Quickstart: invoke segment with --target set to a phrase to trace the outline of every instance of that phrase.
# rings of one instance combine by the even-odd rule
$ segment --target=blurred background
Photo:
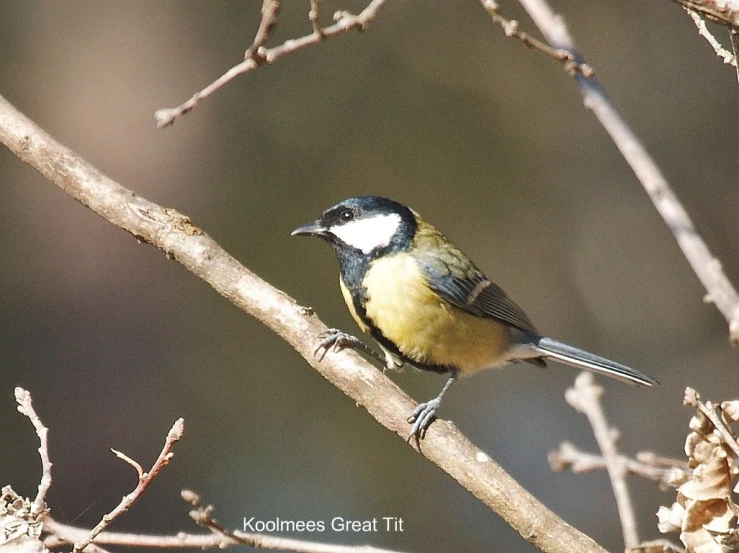
[[[704,291],[639,184],[560,66],[503,35],[475,0],[459,2],[389,0],[367,33],[346,35],[281,59],[233,82],[166,130],[155,129],[154,110],[179,104],[240,60],[258,25],[261,2],[4,0],[0,9],[0,93],[37,123],[123,185],[153,201],[186,214],[246,266],[317,312],[328,325],[356,331],[339,296],[336,259],[324,243],[290,237],[290,231],[345,196],[383,194],[411,205],[458,244],[527,311],[541,332],[639,368],[663,383],[646,391],[604,381],[607,417],[622,432],[622,453],[650,450],[680,458],[691,412],[680,404],[686,384],[714,401],[739,397],[738,353],[728,345],[726,323],[714,307],[703,303]],[[0,483],[34,496],[40,473],[33,427],[15,410],[13,387],[28,388],[49,433],[54,483],[48,500],[55,518],[91,527],[135,485],[135,473],[109,453],[112,446],[150,467],[174,419],[184,416],[186,429],[173,462],[140,501],[112,529],[154,533],[197,531],[178,492],[190,487],[216,506],[215,516],[227,526],[241,528],[243,518],[301,520],[404,518],[404,532],[303,534],[297,537],[332,543],[364,543],[414,552],[535,550],[491,512],[312,370],[291,348],[174,262],[81,206],[0,147],[0,371]],[[679,5],[665,0],[555,1],[590,64],[656,159],[735,285],[739,283],[736,138],[739,90],[735,71],[720,62]],[[587,422],[563,401],[577,372],[552,363],[547,371],[524,365],[478,375],[455,386],[441,411],[551,509],[613,551],[623,549],[616,508],[605,472],[579,476],[551,472],[545,455],[565,439],[590,452],[597,449]],[[631,478],[642,539],[658,538],[655,512],[675,499],[651,483]],[[273,44],[309,33],[308,2],[284,2]],[[409,370],[393,379],[416,400],[428,399],[439,391],[444,378]],[[361,10],[363,2],[323,0],[322,20],[327,25],[336,9]],[[514,1],[502,3],[503,13],[536,31]]]

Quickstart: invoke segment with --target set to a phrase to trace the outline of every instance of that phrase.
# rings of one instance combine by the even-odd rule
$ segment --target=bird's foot
[[[336,328],[332,328],[320,334],[321,342],[314,352],[314,356],[318,356],[320,362],[322,361],[327,353],[331,350],[337,353],[346,348],[364,350],[368,349],[359,339]]]
[[[436,418],[435,414],[439,407],[441,402],[439,398],[438,398],[419,404],[406,422],[413,423],[407,440],[414,438],[417,440],[425,438],[427,429]]]

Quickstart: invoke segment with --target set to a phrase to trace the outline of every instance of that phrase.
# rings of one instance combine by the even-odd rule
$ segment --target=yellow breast
[[[410,255],[401,253],[375,260],[364,279],[363,284],[367,292],[366,314],[376,327],[410,359],[422,364],[446,365],[456,367],[463,373],[473,372],[505,363],[508,334],[505,326],[496,319],[477,317],[447,303],[428,287],[421,269]]]

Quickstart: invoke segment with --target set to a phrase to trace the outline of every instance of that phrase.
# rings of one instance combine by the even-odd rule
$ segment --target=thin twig
[[[99,545],[92,543],[88,544],[86,548],[85,553],[111,553],[110,551],[104,548]],[[70,543],[68,542],[61,542],[64,543]],[[87,533],[90,530],[86,530]]]
[[[219,536],[229,542],[247,545],[255,548],[282,549],[304,553],[356,553],[360,551],[364,553],[395,553],[389,550],[376,548],[371,546],[345,546],[293,540],[286,540],[282,538],[244,532],[239,530],[229,530],[212,517],[214,509],[213,505],[202,506],[199,494],[184,489],[181,496],[195,509],[189,514],[197,524],[209,529],[215,536]]]
[[[705,22],[698,13],[693,10],[686,7],[685,10],[691,18],[698,30],[699,35],[703,36],[712,48],[718,57],[722,59],[723,63],[737,67],[737,61],[734,55],[723,47],[708,29]]]
[[[184,422],[181,417],[173,425],[166,437],[164,446],[157,459],[148,473],[142,472],[141,465],[120,452],[113,450],[117,457],[132,465],[137,470],[138,482],[134,490],[122,498],[121,502],[111,511],[102,517],[101,521],[82,539],[74,542],[73,553],[78,553],[85,549],[113,520],[128,510],[133,504],[145,491],[150,484],[159,473],[169,462],[173,456],[172,447],[181,439],[184,429]]]
[[[117,457],[132,466],[137,472],[139,480],[143,479],[145,475],[143,468],[139,463],[120,451],[111,448],[111,450],[114,454]]]
[[[366,546],[351,546],[327,544],[260,534],[251,534],[235,530],[232,537],[214,533],[196,534],[180,532],[175,535],[158,535],[117,532],[102,532],[95,539],[94,545],[112,545],[123,547],[170,549],[192,548],[197,549],[225,549],[231,547],[246,545],[258,549],[288,551],[295,553],[401,553],[396,551]],[[49,517],[44,520],[44,531],[49,534],[44,541],[47,547],[56,548],[62,545],[75,542],[88,534],[90,530],[61,523]]]
[[[410,428],[405,419],[417,405],[388,378],[354,352],[329,353],[320,363],[313,355],[321,340],[319,336],[328,329],[314,314],[240,264],[185,216],[151,202],[107,177],[77,154],[56,141],[0,96],[0,141],[23,161],[33,167],[73,198],[115,225],[125,229],[139,241],[148,243],[162,250],[169,260],[173,258],[237,306],[256,318],[285,340],[314,368],[384,426],[399,436],[404,442]],[[545,552],[603,553],[603,549],[590,538],[570,526],[523,488],[492,459],[473,444],[450,422],[437,419],[421,445],[412,441],[408,444],[440,467],[535,546]]]
[[[621,522],[624,541],[626,548],[636,547],[639,543],[635,513],[626,481],[627,467],[618,453],[616,446],[618,435],[617,431],[609,427],[600,403],[603,389],[595,383],[595,379],[591,373],[583,372],[576,378],[574,387],[567,390],[565,397],[568,403],[578,411],[586,415],[591,425],[593,432],[602,454],[612,486]]]
[[[739,28],[739,9],[736,0],[674,0],[685,8],[699,12],[701,16],[713,22],[725,25],[730,27]]]
[[[601,455],[597,455],[581,451],[569,442],[563,442],[558,449],[549,452],[548,459],[552,470],[560,472],[568,469],[577,474],[585,473],[597,470],[607,469],[606,459]],[[674,486],[675,477],[684,472],[683,468],[661,464],[655,464],[644,462],[639,458],[640,453],[635,460],[623,455],[618,456],[619,463],[630,473],[658,483],[663,487]]]
[[[688,462],[684,460],[659,455],[653,452],[646,451],[642,451],[637,453],[635,457],[638,462],[653,467],[659,467],[676,468],[685,471],[689,471],[691,470]]]
[[[733,54],[735,62],[739,59],[739,31],[735,28],[731,28],[729,31],[730,40],[732,47]],[[739,63],[735,63],[737,79],[739,83]]]
[[[209,529],[213,533],[232,540],[236,540],[234,531],[229,530],[212,517],[212,513],[215,508],[211,505],[203,506],[199,495],[189,490],[183,490],[181,496],[187,502],[194,508],[189,514],[192,519],[199,525]]]
[[[245,60],[252,60],[258,64],[264,62],[264,53],[263,46],[273,33],[277,26],[276,19],[280,9],[280,0],[264,0],[261,12],[262,18],[258,29],[252,44],[246,51],[244,57]]]
[[[41,459],[42,467],[42,476],[39,483],[37,495],[32,504],[32,514],[37,515],[41,513],[46,509],[45,498],[52,483],[51,471],[52,467],[48,452],[48,439],[47,441],[48,430],[43,424],[33,408],[31,396],[29,392],[19,387],[15,387],[15,398],[18,405],[18,411],[30,419],[34,427],[40,442],[38,451]]]
[[[564,49],[554,48],[547,44],[536,39],[527,33],[519,30],[519,22],[515,20],[510,20],[506,18],[500,13],[498,3],[493,0],[482,0],[482,4],[494,22],[502,28],[506,36],[515,38],[527,46],[563,64],[566,71],[571,75],[580,74],[586,77],[592,77],[594,74],[593,70],[588,64],[576,62],[572,53]]]
[[[174,108],[163,108],[156,111],[155,116],[158,128],[162,128],[172,124],[176,119],[190,111],[202,100],[209,96],[238,76],[251,71],[264,64],[271,64],[278,59],[283,56],[317,43],[325,39],[337,36],[353,30],[364,31],[375,16],[386,0],[373,0],[356,16],[344,11],[335,13],[335,24],[324,28],[320,34],[313,33],[300,38],[288,40],[281,45],[268,49],[263,49],[257,58],[251,57],[232,67],[220,77],[200,91],[193,95],[189,100]]]
[[[634,133],[596,78],[587,78],[581,74],[576,74],[575,78],[580,88],[586,107],[592,110],[612,139],[634,172],[673,234],[690,265],[708,293],[704,299],[713,303],[728,321],[730,342],[735,346],[739,346],[739,295],[726,276],[719,261],[711,253],[706,244],[696,230],[694,224],[670,187],[666,179],[641,142]],[[545,0],[518,0],[553,47],[569,51],[577,62],[584,61],[560,16],[555,13]]]
[[[693,407],[702,413],[712,424],[726,445],[730,447],[736,456],[739,457],[739,443],[729,427],[725,423],[715,410],[716,407],[709,401],[707,405],[700,401],[700,395],[693,389],[689,387],[685,389],[684,404]]]
[[[315,35],[321,39],[324,37],[324,32],[321,26],[320,21],[320,0],[310,0],[310,4],[309,19],[313,28],[314,35]]]
[[[638,547],[630,549],[632,550],[628,553],[639,553],[643,551],[655,552],[661,549],[661,553],[686,553],[685,549],[667,540],[661,539],[641,543]]]

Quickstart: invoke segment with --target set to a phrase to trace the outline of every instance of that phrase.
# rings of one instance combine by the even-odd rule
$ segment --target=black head
[[[338,249],[349,249],[373,257],[387,253],[407,249],[416,233],[418,224],[413,212],[407,207],[390,199],[374,196],[364,196],[347,199],[326,210],[318,220],[301,226],[293,231],[291,235],[311,235],[324,239]]]

